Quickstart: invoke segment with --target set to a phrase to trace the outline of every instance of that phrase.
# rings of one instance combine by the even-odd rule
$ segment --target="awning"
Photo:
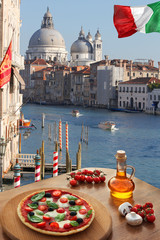
[[[24,90],[25,88],[25,83],[23,79],[19,73],[16,69],[16,67],[15,69],[12,65],[13,72],[15,76],[21,85],[21,89]]]

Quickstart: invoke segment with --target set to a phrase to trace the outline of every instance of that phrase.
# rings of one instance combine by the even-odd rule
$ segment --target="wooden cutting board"
[[[64,240],[68,240],[72,239],[77,240],[89,240],[87,239],[96,240],[106,240],[110,234],[112,229],[112,222],[111,217],[106,207],[97,200],[91,196],[87,194],[75,190],[60,188],[59,189],[68,191],[80,196],[88,201],[93,207],[95,211],[95,217],[93,221],[89,227],[85,230],[82,232],[73,235],[60,237],[56,236],[51,236],[44,234],[39,233],[29,228],[22,223],[17,214],[17,207],[20,201],[26,196],[32,193],[43,189],[39,189],[25,192],[22,194],[18,195],[7,202],[2,211],[1,217],[1,221],[2,227],[7,236],[13,240],[56,240],[59,238]]]

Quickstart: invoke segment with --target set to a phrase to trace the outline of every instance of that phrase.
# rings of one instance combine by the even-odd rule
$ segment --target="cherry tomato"
[[[44,211],[48,208],[47,207],[46,205],[39,205],[38,208],[39,210]]]
[[[71,179],[70,182],[71,187],[72,186],[76,186],[77,185],[77,181],[75,179]]]
[[[52,228],[58,229],[59,228],[59,224],[56,222],[51,222],[50,225]]]
[[[78,175],[81,175],[82,173],[83,172],[79,171],[75,173]]]
[[[137,213],[138,211],[137,207],[133,207],[129,210],[132,212],[133,212]]]
[[[77,220],[77,216],[70,216],[70,218],[68,218],[72,221],[76,221]]]
[[[144,219],[146,215],[146,213],[142,208],[142,210],[137,212],[138,216],[139,215]]]
[[[76,173],[75,172],[71,172],[70,175],[73,179]]]
[[[46,198],[44,197],[39,201],[44,202],[46,202]]]
[[[54,191],[53,191],[52,195],[55,197],[60,197],[62,193],[60,190],[56,190]]]
[[[92,176],[88,176],[87,175],[86,180],[88,183],[92,183],[93,181],[93,177]]]
[[[154,212],[153,208],[146,208],[145,210],[146,214],[150,214],[148,213],[152,214],[154,213]]]
[[[99,176],[100,176],[100,171],[98,170],[94,170],[94,175]]]
[[[39,222],[41,223],[37,223],[37,227],[41,228],[45,226],[46,224],[46,222]]]
[[[154,222],[156,218],[155,219],[155,215],[151,214],[147,214],[146,217],[147,221],[151,223],[153,223]]]
[[[65,211],[65,209],[63,208],[58,208],[56,211],[59,213],[64,213]],[[61,200],[60,199],[60,201],[61,201]]]
[[[94,177],[93,179],[95,183],[99,183],[101,181],[100,178],[101,177]]]
[[[82,174],[87,175],[88,174],[88,170],[87,169],[83,169],[82,172]]]
[[[81,175],[80,177],[80,181],[83,182],[84,182],[86,178],[85,179],[85,175]]]
[[[46,220],[50,220],[52,218],[48,216],[46,216],[44,214],[43,219]]]
[[[33,209],[29,207],[25,207],[25,209],[28,213],[29,212],[33,211]]]
[[[143,205],[137,204],[133,206],[135,207],[139,210],[137,211],[141,211],[143,207],[141,206]]]
[[[69,223],[65,223],[63,227],[66,229],[68,229],[72,227],[73,226]]]
[[[90,170],[89,169],[87,174],[89,175],[93,175],[93,171]]]
[[[148,208],[153,208],[153,204],[150,202],[146,202],[144,206],[143,204],[143,209]]]
[[[63,203],[67,203],[68,202],[68,198],[65,197],[61,197],[63,198],[60,198],[60,202]]]
[[[100,175],[100,181],[103,182],[107,179],[106,178],[104,175]]]
[[[87,213],[87,210],[85,209],[81,209],[80,208],[79,213],[83,215]]]
[[[80,181],[81,175],[77,175],[77,173],[74,177],[75,180]]]
[[[76,205],[83,205],[83,200],[82,199],[79,199],[75,200]]]

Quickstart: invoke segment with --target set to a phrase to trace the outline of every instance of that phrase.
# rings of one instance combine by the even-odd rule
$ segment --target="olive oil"
[[[126,165],[126,160],[127,158],[124,150],[118,150],[116,156],[115,154],[117,161],[117,171],[116,176],[112,177],[108,182],[108,187],[110,188],[111,194],[114,197],[124,199],[132,197],[135,186],[135,185],[132,179],[130,179],[134,176],[135,170],[132,166]],[[132,170],[130,177],[127,177],[126,170],[127,168],[131,168]]]

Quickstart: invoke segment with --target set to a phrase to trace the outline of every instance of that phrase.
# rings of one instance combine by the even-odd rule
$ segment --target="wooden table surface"
[[[114,198],[110,196],[110,191],[107,185],[109,179],[116,174],[116,170],[102,168],[106,175],[106,183],[94,184],[83,183],[73,188],[69,186],[68,180],[66,180],[67,176],[66,174],[61,175],[57,177],[47,179],[39,182],[26,185],[18,188],[5,191],[0,193],[0,211],[2,210],[7,201],[16,196],[22,193],[30,190],[34,190],[40,188],[68,188],[77,190],[85,193],[92,196],[98,200],[106,206],[109,211],[112,218],[112,233],[108,239],[111,240],[160,240],[160,189],[159,189],[136,178],[134,178],[135,185],[135,189],[133,194],[133,198],[125,200],[119,200]],[[133,227],[127,224],[125,218],[119,215],[118,210],[118,206],[125,201],[129,202],[133,205],[137,203],[144,205],[147,202],[152,202],[154,206],[156,221],[153,223],[148,223],[144,222],[139,226]],[[5,234],[2,230],[1,224],[0,226],[0,240],[10,240]],[[91,170],[94,168],[90,168]],[[73,235],[72,238],[74,240]]]

